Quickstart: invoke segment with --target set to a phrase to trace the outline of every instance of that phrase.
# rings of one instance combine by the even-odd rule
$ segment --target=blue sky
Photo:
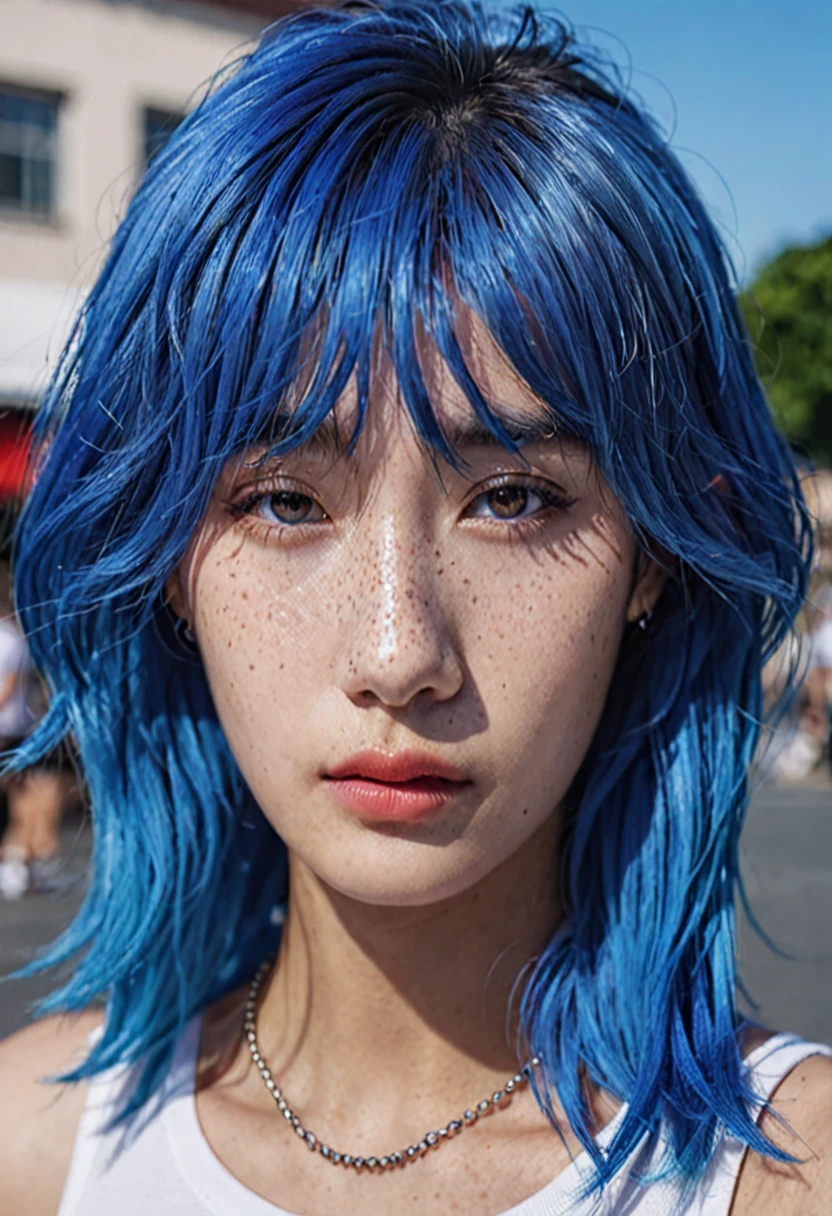
[[[600,0],[566,0],[546,7],[563,13],[580,32],[620,63],[632,62],[632,85],[667,129],[675,121],[674,145],[728,236],[740,275],[747,278],[761,262],[788,243],[806,243],[832,232],[832,2],[826,0]]]

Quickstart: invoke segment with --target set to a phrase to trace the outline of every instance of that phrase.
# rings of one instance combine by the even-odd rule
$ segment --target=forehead
[[[516,443],[523,445],[562,439],[553,413],[516,372],[479,317],[466,308],[459,309],[455,332],[467,369],[493,417],[497,419]],[[453,450],[462,452],[467,448],[500,447],[499,439],[475,409],[467,393],[439,351],[426,325],[418,324],[414,338],[419,370],[436,421]],[[392,357],[381,340],[374,344],[369,387],[367,412],[355,450],[374,448],[398,428],[408,425],[408,413]],[[358,380],[353,374],[335,406],[303,446],[305,450],[339,454],[345,449],[359,419]]]

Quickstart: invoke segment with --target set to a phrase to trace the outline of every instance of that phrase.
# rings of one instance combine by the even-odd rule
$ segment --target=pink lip
[[[392,755],[376,751],[365,751],[330,769],[323,777],[340,803],[363,818],[388,821],[406,822],[419,820],[440,810],[470,784],[454,767],[425,753],[405,752]]]

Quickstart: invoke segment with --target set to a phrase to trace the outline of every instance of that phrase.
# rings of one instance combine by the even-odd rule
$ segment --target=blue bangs
[[[219,726],[201,665],[180,647],[163,603],[164,587],[202,516],[225,460],[257,444],[281,454],[311,437],[353,380],[358,404],[352,447],[366,415],[377,341],[389,351],[405,405],[430,453],[460,467],[419,370],[419,333],[444,357],[480,421],[511,451],[517,438],[482,392],[466,360],[460,315],[473,312],[541,402],[551,426],[588,446],[645,548],[671,571],[649,641],[626,634],[604,717],[570,799],[560,880],[569,917],[527,982],[521,1010],[525,1038],[546,1064],[539,1099],[554,1121],[555,1093],[606,1184],[646,1132],[668,1131],[667,1173],[683,1181],[699,1176],[726,1130],[768,1155],[781,1156],[755,1127],[737,1048],[733,933],[739,832],[761,719],[760,665],[785,636],[805,594],[812,533],[787,446],[773,428],[737,312],[731,269],[699,198],[653,125],[575,45],[563,25],[526,9],[499,18],[461,0],[391,1],[305,10],[278,23],[183,123],[141,181],[38,417],[39,466],[18,533],[15,591],[35,659],[54,691],[50,715],[16,758],[25,765],[70,732],[79,748],[95,823],[91,888],[77,920],[31,971],[79,958],[72,975],[42,1009],[79,1009],[106,995],[106,1030],[76,1078],[124,1061],[145,1060],[134,1109],[156,1090],[184,1020],[254,971],[278,939],[272,910],[286,898],[285,851],[248,793]],[[630,1104],[607,1152],[594,1145],[582,1085],[585,1074]]]

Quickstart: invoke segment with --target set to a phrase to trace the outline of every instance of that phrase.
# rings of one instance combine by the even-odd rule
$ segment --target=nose
[[[351,590],[352,610],[347,639],[341,653],[343,690],[357,704],[380,702],[392,708],[403,708],[419,697],[440,702],[452,699],[463,685],[464,672],[441,591],[441,563],[416,508],[409,519],[400,511],[388,510],[369,539],[356,568],[357,577]]]

